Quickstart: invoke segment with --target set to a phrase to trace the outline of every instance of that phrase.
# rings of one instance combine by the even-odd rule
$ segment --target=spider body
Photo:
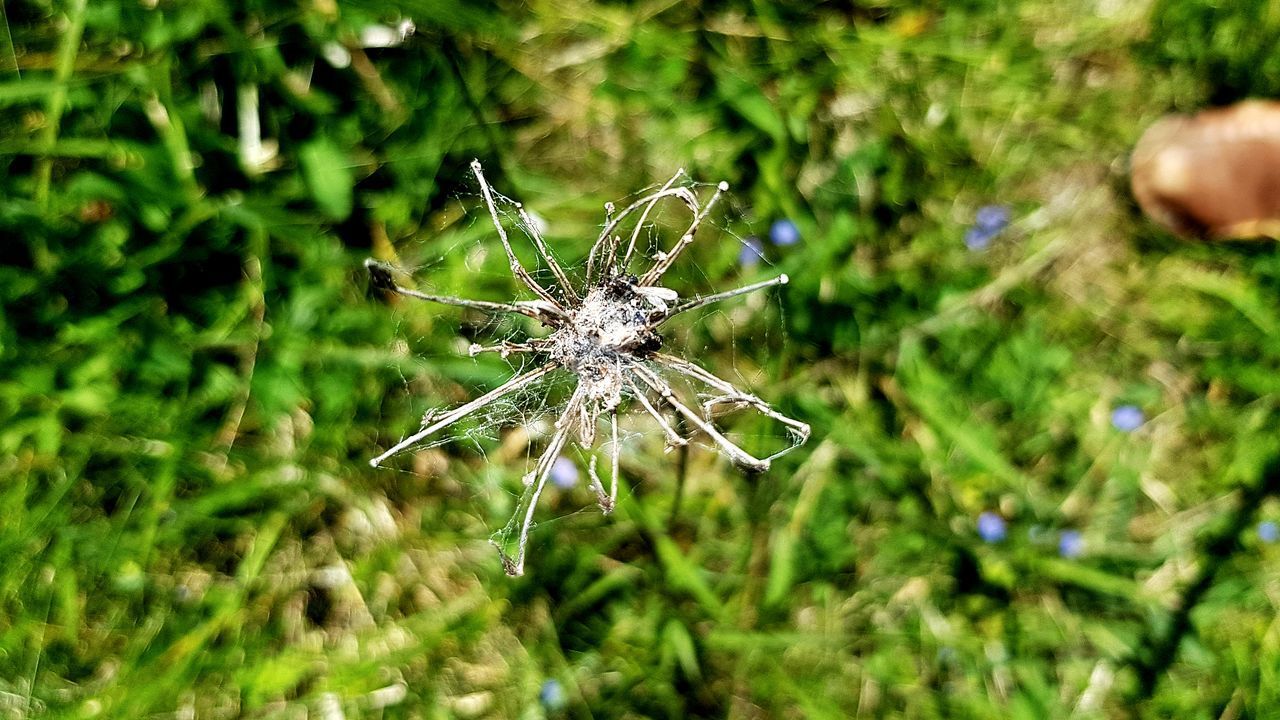
[[[714,196],[703,206],[689,188],[672,187],[684,171],[678,172],[665,186],[614,215],[609,204],[607,222],[588,256],[581,291],[555,259],[521,205],[515,204],[523,224],[554,280],[554,292],[537,281],[518,261],[499,217],[493,194],[477,161],[472,166],[513,273],[538,299],[499,303],[425,294],[396,285],[389,268],[371,259],[366,262],[373,286],[416,298],[491,312],[523,314],[553,329],[548,336],[518,343],[504,342],[491,346],[471,345],[471,355],[492,351],[502,355],[523,354],[545,358],[536,368],[520,373],[503,385],[450,411],[427,413],[421,429],[370,461],[373,466],[495,401],[554,375],[568,373],[577,381],[544,451],[524,480],[525,487],[511,521],[495,538],[519,530],[514,557],[492,538],[508,575],[522,575],[528,533],[538,500],[555,461],[572,435],[585,448],[594,447],[598,423],[606,417],[610,423],[612,472],[608,493],[597,474],[594,454],[589,468],[593,487],[603,512],[611,512],[617,502],[619,409],[631,399],[662,428],[669,448],[688,444],[658,408],[673,411],[706,436],[735,464],[750,472],[766,471],[772,459],[807,441],[810,426],[775,411],[763,401],[689,361],[662,353],[663,339],[657,328],[675,315],[728,298],[787,282],[786,274],[727,292],[681,300],[676,292],[659,284],[663,275],[693,239],[697,229],[728,184],[720,183]],[[750,407],[786,426],[795,444],[771,457],[757,458],[738,447],[714,427],[713,410],[719,406]],[[668,252],[656,252],[653,265],[639,277],[628,272],[649,212],[665,198],[679,199],[694,213],[692,223]],[[696,412],[663,377],[664,372],[679,375],[714,392]],[[640,217],[627,245],[614,233],[620,222],[638,211]]]

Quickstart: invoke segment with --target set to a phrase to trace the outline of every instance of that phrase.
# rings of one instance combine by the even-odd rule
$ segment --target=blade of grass
[[[67,98],[67,85],[73,71],[85,25],[87,0],[72,0],[67,16],[68,24],[58,50],[53,89],[48,96],[45,113],[45,122],[40,137],[42,144],[51,147],[57,143],[62,116],[65,110]],[[47,209],[53,168],[53,158],[46,156],[38,161],[36,169],[36,187],[34,198],[40,206]]]

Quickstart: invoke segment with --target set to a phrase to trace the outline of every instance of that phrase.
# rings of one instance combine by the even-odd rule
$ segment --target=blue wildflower
[[[1115,429],[1125,432],[1131,432],[1141,427],[1145,421],[1145,417],[1141,409],[1134,405],[1122,405],[1115,408],[1111,415],[1111,423]]]
[[[754,236],[749,236],[743,242],[743,246],[740,251],[738,260],[741,265],[748,268],[758,265],[763,256],[763,244],[759,238]]]
[[[543,706],[549,710],[553,711],[561,709],[566,705],[567,699],[564,689],[560,682],[554,679],[547,679],[542,685],[539,694],[539,700]]]
[[[1065,558],[1072,559],[1078,558],[1083,554],[1085,545],[1082,534],[1077,530],[1072,529],[1062,530],[1059,535],[1058,550],[1060,556]]]
[[[964,242],[969,249],[976,251],[986,249],[994,238],[1006,229],[1010,220],[1010,210],[1004,205],[987,205],[978,209],[975,215],[974,225],[967,230],[964,237]]]
[[[996,543],[1005,539],[1007,532],[1007,527],[1004,518],[994,512],[984,511],[979,516],[977,522],[977,528],[979,536],[986,542],[991,543]]]
[[[550,473],[550,478],[554,485],[562,489],[569,489],[573,487],[577,484],[579,477],[579,472],[577,466],[568,458],[560,456],[553,463]]]
[[[974,226],[994,234],[1001,232],[1008,226],[1010,219],[1010,210],[1004,205],[987,205],[978,209],[975,215]]]
[[[966,231],[964,238],[965,245],[971,250],[978,251],[986,249],[996,235],[977,227],[972,227]]]
[[[1257,527],[1257,533],[1260,540],[1265,543],[1272,544],[1280,540],[1280,528],[1275,521],[1261,521]]]
[[[796,245],[801,239],[799,230],[793,221],[786,219],[779,219],[772,223],[769,232],[770,241],[775,245],[781,247]]]

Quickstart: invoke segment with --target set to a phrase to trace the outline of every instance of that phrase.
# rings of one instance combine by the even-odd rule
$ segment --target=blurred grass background
[[[1147,123],[1167,112],[1280,92],[1280,8],[1272,1],[992,0],[778,4],[749,0],[614,2],[3,0],[0,84],[0,716],[54,718],[907,717],[918,718],[1269,717],[1280,704],[1280,551],[1257,523],[1280,518],[1274,471],[1280,367],[1280,260],[1273,244],[1178,243],[1142,219],[1127,194],[1126,153]],[[814,426],[814,439],[759,478],[745,479],[709,450],[663,456],[657,434],[626,448],[624,507],[603,519],[582,488],[545,497],[525,578],[506,580],[485,538],[504,523],[529,453],[519,428],[506,428],[488,449],[449,445],[403,459],[399,471],[369,469],[366,460],[416,425],[420,412],[498,385],[510,369],[462,352],[476,318],[447,309],[388,304],[367,292],[363,257],[396,258],[436,291],[503,299],[515,292],[500,259],[450,251],[493,243],[466,167],[477,156],[498,188],[548,219],[551,242],[571,257],[584,251],[602,221],[600,207],[687,168],[696,179],[732,183],[731,232],[763,237],[774,220],[792,220],[802,242],[764,250],[772,268],[743,266],[732,234],[713,231],[691,253],[713,287],[727,288],[783,270],[794,280],[766,304],[736,303],[679,330],[701,363],[751,379],[758,394]],[[1004,205],[1014,220],[984,251],[963,242],[980,206]],[[390,31],[409,19],[417,31],[393,47],[367,47],[373,25]],[[1130,433],[1112,425],[1114,408],[1137,405],[1146,422]]]

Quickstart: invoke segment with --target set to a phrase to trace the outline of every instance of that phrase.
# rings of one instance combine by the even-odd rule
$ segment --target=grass
[[[1276,518],[1280,259],[1273,244],[1176,242],[1140,217],[1126,191],[1125,155],[1146,124],[1168,111],[1280,92],[1272,42],[1280,20],[1270,2],[835,2],[804,11],[766,3],[468,3],[420,0],[282,3],[6,1],[0,83],[0,643],[0,714],[9,717],[815,717],[1265,717],[1279,702],[1278,552],[1253,530],[1259,520]],[[534,445],[520,425],[404,458],[395,472],[365,462],[434,408],[503,381],[507,365],[465,357],[465,342],[495,329],[456,311],[390,304],[368,293],[360,262],[370,254],[402,263],[424,287],[499,300],[514,292],[466,171],[476,156],[499,187],[550,221],[550,240],[569,257],[582,255],[601,220],[601,205],[665,180],[676,167],[734,186],[718,232],[694,246],[690,285],[723,288],[786,271],[794,281],[767,303],[736,303],[675,329],[673,343],[815,427],[813,440],[762,477],[744,478],[708,449],[664,456],[656,432],[630,443],[623,458],[626,491],[615,517],[601,518],[584,487],[545,498],[525,578],[506,580],[485,539],[504,523]],[[766,249],[768,266],[740,267],[738,240],[791,218],[802,243]],[[962,241],[978,207],[1008,205],[1015,221],[985,252],[970,252]],[[418,32],[397,48],[357,48],[361,27],[411,16]],[[1137,404],[1147,421],[1131,434],[1110,425],[1113,408]],[[985,543],[975,525],[984,510],[1007,520],[1005,540]],[[1080,557],[1059,556],[1058,532],[1072,529],[1085,539]],[[345,42],[351,64],[337,68],[323,58],[330,44]],[[564,688],[563,708],[538,700],[548,679]],[[244,119],[257,118],[263,144],[247,147]]]

